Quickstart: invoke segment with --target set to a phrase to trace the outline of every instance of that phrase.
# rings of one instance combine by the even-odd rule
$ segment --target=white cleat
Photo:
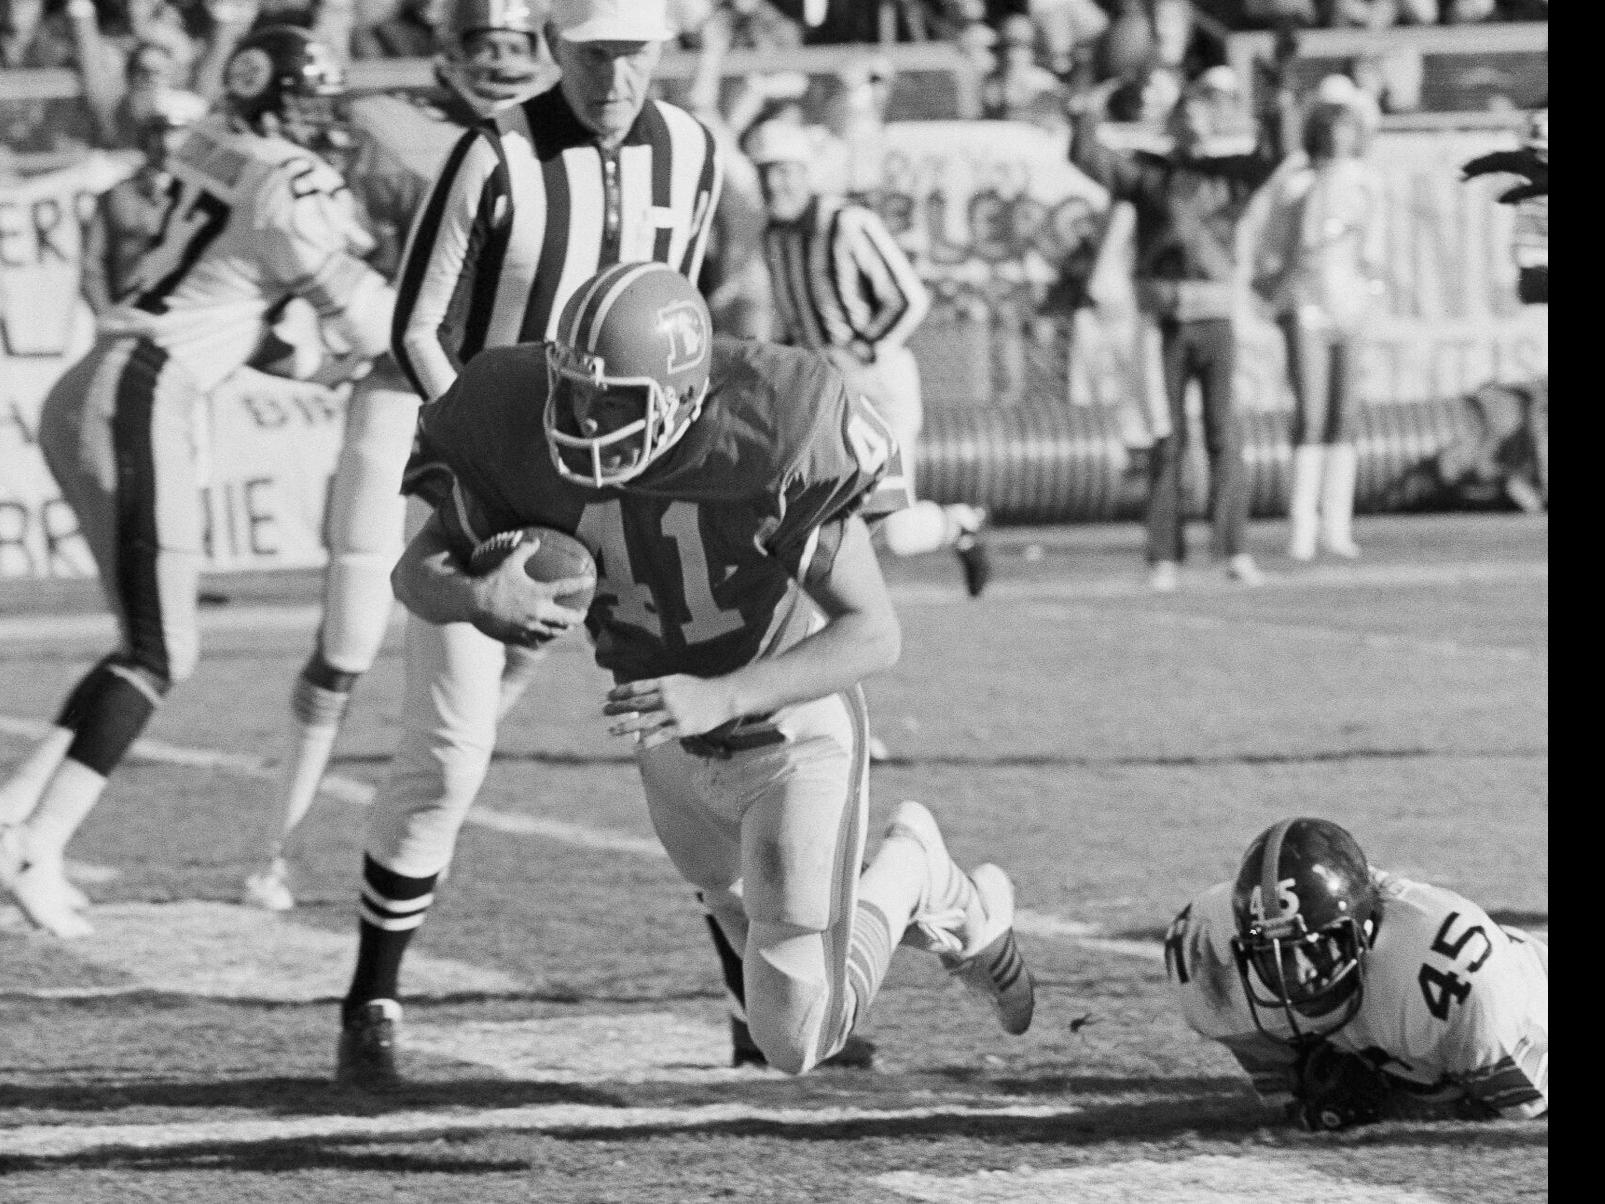
[[[242,904],[273,912],[285,912],[295,909],[295,899],[289,884],[290,875],[288,864],[282,857],[275,857],[259,871],[248,876],[245,881],[242,893]]]
[[[1034,984],[1013,935],[1014,887],[1003,869],[985,863],[966,876],[949,855],[933,815],[918,802],[904,802],[897,807],[885,835],[911,838],[925,851],[928,869],[926,893],[919,902],[901,943],[937,955],[946,969],[992,1006],[1004,1030],[1014,1036],[1025,1032],[1030,1026],[1034,1009]]]
[[[11,895],[24,915],[35,925],[62,939],[73,939],[92,935],[94,928],[80,913],[80,900],[87,902],[81,891],[68,882],[59,863],[29,861],[23,849],[22,833],[15,827],[0,829],[0,886]]]
[[[1153,564],[1149,572],[1148,585],[1152,593],[1169,594],[1177,592],[1180,583],[1179,566],[1176,561],[1162,560]]]
[[[1012,932],[1014,916],[1014,887],[1004,870],[990,863],[976,867],[970,874],[986,917],[981,924],[965,934],[968,938],[963,955],[941,955],[944,966],[968,988],[991,1004],[1002,1028],[1011,1035],[1021,1035],[1029,1029],[1034,1011],[1034,982]]]
[[[1227,577],[1246,587],[1254,588],[1264,585],[1265,581],[1264,575],[1250,555],[1246,553],[1238,553],[1228,558],[1225,568]]]

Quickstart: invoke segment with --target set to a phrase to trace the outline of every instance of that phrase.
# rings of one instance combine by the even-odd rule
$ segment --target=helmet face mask
[[[1231,943],[1242,987],[1256,1026],[1266,1035],[1283,1042],[1290,1038],[1263,1014],[1280,1015],[1295,1042],[1336,1032],[1356,1016],[1363,1003],[1365,958],[1374,941],[1381,918],[1381,900],[1362,851],[1347,831],[1324,820],[1294,819],[1272,826],[1250,846],[1233,888],[1233,909],[1237,932]]]
[[[435,24],[438,44],[436,63],[441,78],[482,117],[489,117],[528,98],[538,83],[537,68],[538,27],[529,0],[445,0]]]
[[[685,435],[700,414],[708,390],[711,322],[704,300],[689,281],[661,263],[632,263],[609,268],[581,285],[563,308],[555,336],[547,345],[548,388],[544,426],[555,468],[565,479],[594,488],[614,487],[636,479]]]
[[[547,346],[548,392],[547,432],[553,446],[554,462],[564,477],[598,488],[622,484],[638,476],[688,429],[695,410],[684,412],[684,403],[655,379],[647,377],[609,377],[601,360],[556,343]],[[700,407],[700,396],[692,407]]]
[[[232,113],[260,134],[278,136],[317,153],[339,150],[344,143],[342,124],[346,85],[343,69],[330,51],[300,27],[267,26],[244,38],[231,54],[225,68],[224,87],[225,102]]]

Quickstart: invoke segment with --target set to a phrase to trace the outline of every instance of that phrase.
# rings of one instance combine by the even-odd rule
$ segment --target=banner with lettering
[[[934,292],[932,313],[912,342],[921,362],[928,404],[1007,406],[1025,397],[1121,406],[1129,443],[1142,444],[1166,422],[1152,365],[1154,334],[1137,315],[1131,282],[1131,213],[1067,164],[1064,139],[1030,126],[998,122],[908,122],[886,126],[880,187],[867,192]],[[1498,181],[1462,182],[1460,164],[1509,141],[1508,133],[1383,132],[1371,153],[1385,184],[1386,291],[1376,313],[1361,370],[1361,396],[1374,403],[1422,401],[1464,394],[1489,381],[1526,381],[1547,372],[1547,306],[1522,305],[1517,296],[1512,208],[1494,203]],[[1244,294],[1237,397],[1246,410],[1277,411],[1290,405],[1280,333]],[[1252,237],[1252,210],[1243,237]]]
[[[94,316],[79,295],[83,224],[93,209],[96,196],[129,174],[128,161],[97,153],[71,169],[0,184],[0,577],[78,577],[96,571],[70,511],[41,457],[37,440],[41,405],[54,382],[93,344]],[[209,571],[317,566],[324,560],[322,525],[328,487],[343,431],[344,407],[320,390],[267,378],[219,389],[196,416],[208,447],[201,498]]]

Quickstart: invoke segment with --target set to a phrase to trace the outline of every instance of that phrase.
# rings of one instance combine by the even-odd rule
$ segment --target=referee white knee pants
[[[459,830],[486,774],[495,745],[501,677],[506,658],[504,646],[465,623],[436,626],[409,614],[406,630],[405,685],[400,742],[370,816],[366,852],[385,868],[412,878],[440,873],[449,865]]]

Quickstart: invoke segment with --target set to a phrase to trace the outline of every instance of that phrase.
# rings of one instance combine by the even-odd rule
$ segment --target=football
[[[476,546],[470,557],[469,571],[477,576],[490,572],[517,548],[533,542],[536,547],[525,562],[525,570],[533,580],[551,582],[573,577],[587,577],[590,583],[585,589],[558,596],[557,601],[569,608],[582,611],[587,610],[594,594],[596,566],[588,550],[574,537],[554,529],[531,526],[495,534]]]

